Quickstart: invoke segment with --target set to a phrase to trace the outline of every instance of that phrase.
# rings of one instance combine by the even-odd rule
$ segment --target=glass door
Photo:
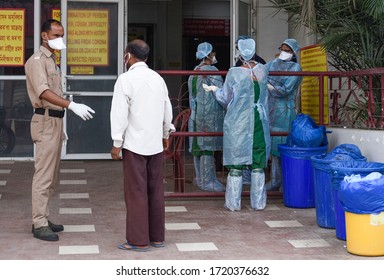
[[[236,58],[235,60],[236,52],[234,47],[238,36],[243,35],[252,36],[254,31],[253,29],[252,12],[252,6],[254,1],[250,0],[231,0],[231,44],[232,48],[231,55],[231,60],[235,65]]]
[[[126,41],[126,22],[124,18],[124,0],[116,0],[103,1],[97,0],[73,0],[67,1],[61,0],[61,21],[65,29],[65,41],[67,48],[61,52],[61,68],[63,79],[63,86],[64,92],[68,99],[88,105],[96,112],[92,120],[84,121],[68,109],[66,116],[65,126],[68,137],[67,145],[63,147],[62,159],[101,159],[110,158],[110,151],[112,144],[110,133],[110,125],[109,114],[114,85],[117,78],[123,71],[123,54]]]

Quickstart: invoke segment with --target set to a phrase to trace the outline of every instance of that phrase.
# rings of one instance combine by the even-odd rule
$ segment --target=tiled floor
[[[158,260],[384,260],[384,257],[366,257],[349,254],[346,249],[346,242],[336,238],[335,229],[328,229],[317,226],[315,208],[299,209],[285,207],[281,196],[269,196],[267,208],[263,211],[250,211],[249,198],[243,197],[241,212],[230,212],[223,208],[224,197],[166,198],[166,246],[160,249],[154,248],[145,253],[121,251],[116,246],[124,240],[125,230],[125,207],[123,198],[121,162],[107,161],[63,161],[61,165],[60,182],[55,191],[50,208],[50,218],[53,222],[65,224],[65,231],[59,234],[60,238],[59,242],[45,242],[32,237],[31,230],[31,181],[33,173],[33,162],[13,161],[0,161],[0,260]]]

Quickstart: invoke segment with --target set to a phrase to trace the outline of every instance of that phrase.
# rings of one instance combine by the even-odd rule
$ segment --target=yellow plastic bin
[[[346,231],[346,239],[347,251],[352,254],[360,255],[365,256],[384,256],[384,212],[377,214],[357,214],[346,211],[345,213]]]
[[[355,175],[347,176],[341,181],[338,196],[340,202],[345,211],[345,219],[346,239],[347,251],[353,254],[365,256],[384,256],[384,174],[377,172],[373,172],[366,176]]]

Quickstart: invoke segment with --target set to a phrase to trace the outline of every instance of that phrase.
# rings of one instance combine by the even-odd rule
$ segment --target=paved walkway
[[[0,161],[0,260],[7,260],[231,260],[384,260],[384,257],[366,257],[349,254],[346,249],[346,242],[336,238],[335,229],[328,229],[317,226],[315,209],[298,209],[285,207],[280,196],[269,197],[267,208],[263,211],[253,211],[249,209],[249,198],[244,198],[242,202],[242,211],[232,212],[223,209],[224,197],[166,198],[166,247],[160,249],[154,248],[145,253],[121,251],[116,246],[124,240],[125,230],[125,207],[123,198],[121,162],[107,161],[63,161],[61,165],[60,180],[50,206],[50,218],[53,222],[65,224],[65,231],[59,234],[60,238],[59,242],[45,242],[32,237],[31,230],[31,180],[33,173],[33,162],[13,161]]]

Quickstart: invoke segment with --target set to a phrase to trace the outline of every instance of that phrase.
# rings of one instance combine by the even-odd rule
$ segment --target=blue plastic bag
[[[311,157],[312,165],[315,169],[318,169],[327,172],[331,173],[331,169],[330,165],[335,162],[356,161],[366,161],[367,159],[361,153],[359,149],[356,145],[352,144],[342,144],[335,147],[327,154],[313,156]]]
[[[338,196],[339,200],[345,211],[352,213],[359,214],[371,214],[380,213],[384,211],[384,175],[380,178],[375,180],[364,180],[353,182],[348,182],[345,180],[341,181],[340,188],[338,192]]]
[[[359,160],[364,159],[364,157],[361,153],[360,149],[356,145],[352,144],[341,144],[332,149],[329,153],[325,158],[325,159],[330,160],[334,159],[339,160]]]
[[[318,126],[312,118],[311,116],[301,113],[293,120],[292,124],[292,128],[287,138],[287,145],[291,147],[295,146],[304,147],[312,147],[327,146],[328,144],[326,133],[327,133],[325,126]]]
[[[362,176],[366,176],[373,172],[379,172],[384,174],[384,163],[376,162],[367,162],[363,160],[358,161],[334,161],[330,166],[332,177],[332,186],[334,190],[339,190],[341,183],[345,176],[349,176],[359,174]]]

